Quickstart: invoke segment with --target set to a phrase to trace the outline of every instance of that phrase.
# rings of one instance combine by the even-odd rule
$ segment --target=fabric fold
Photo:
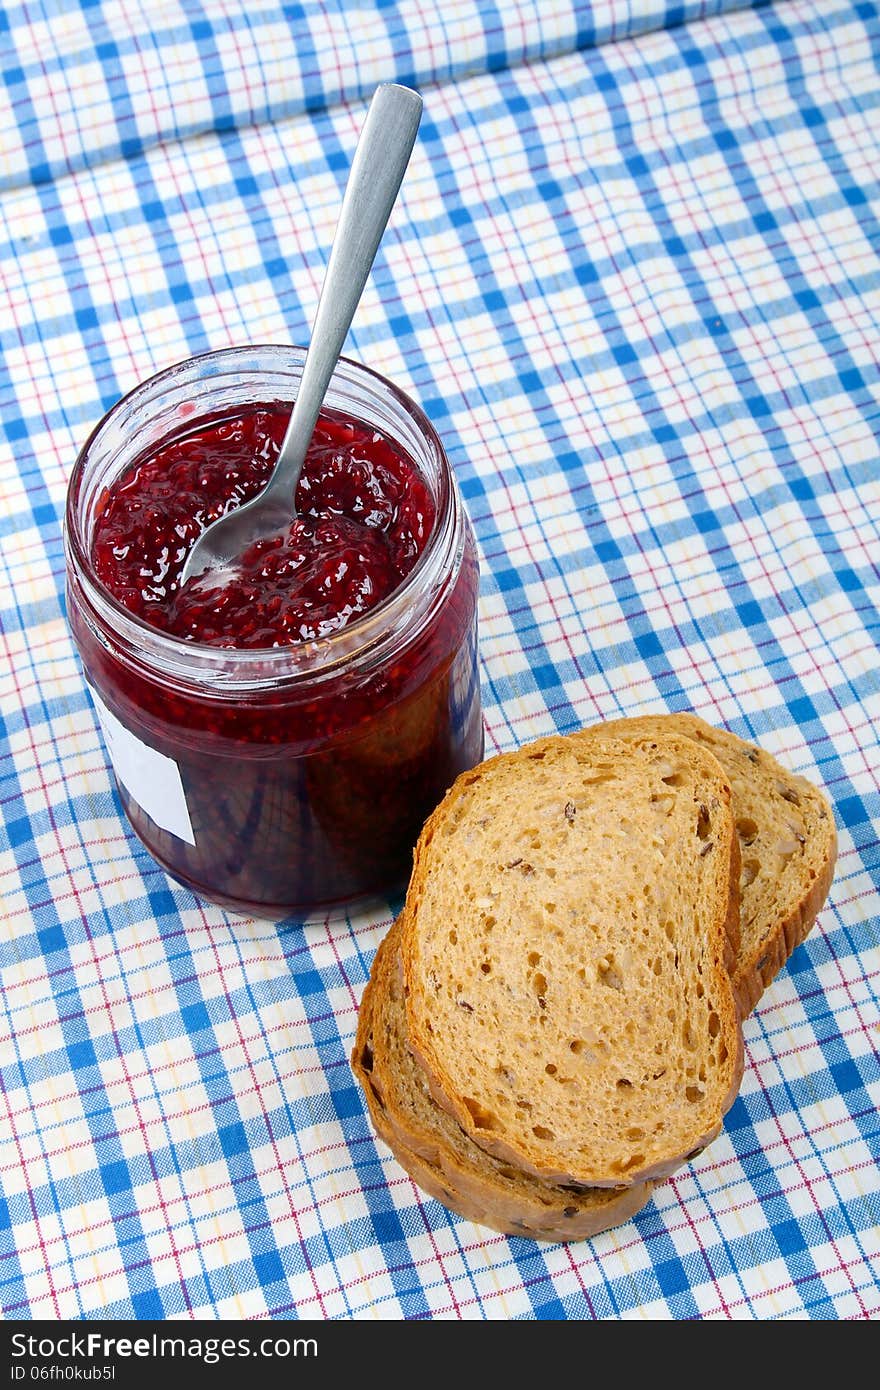
[[[397,81],[420,87],[529,63],[731,10],[759,7],[765,0],[451,0],[402,0],[398,3],[353,4],[335,0],[249,5],[240,0],[167,0],[147,6],[128,0],[114,0],[73,8],[63,0],[44,0],[42,5],[18,3],[0,12],[0,189],[45,181],[106,160],[135,155],[166,141],[283,119],[301,112],[367,99],[380,81]]]

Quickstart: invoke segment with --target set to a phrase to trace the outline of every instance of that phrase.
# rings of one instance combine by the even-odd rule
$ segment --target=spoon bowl
[[[405,173],[417,133],[423,105],[421,96],[410,88],[387,82],[375,90],[357,145],[320,296],[298,392],[273,472],[259,495],[210,524],[192,547],[181,573],[180,586],[209,570],[229,573],[238,557],[255,542],[288,528],[296,516],[295,498],[297,483],[332,374],[337,363]]]

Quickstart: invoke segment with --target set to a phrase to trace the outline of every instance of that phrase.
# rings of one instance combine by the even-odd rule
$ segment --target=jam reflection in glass
[[[125,398],[99,426],[77,463],[69,493],[66,529],[70,621],[89,683],[129,746],[124,768],[108,741],[126,814],[144,843],[171,874],[209,900],[260,915],[308,914],[387,894],[404,886],[420,825],[456,775],[483,756],[476,641],[477,565],[472,532],[436,435],[411,402],[376,375],[350,362],[319,420],[298,487],[296,517],[285,531],[252,546],[223,578],[207,573],[181,587],[178,577],[194,540],[212,520],[259,493],[272,469],[289,416],[291,399],[262,393],[248,374],[289,370],[283,349],[227,350],[246,378],[238,391],[201,378],[200,358],[177,370],[194,376],[190,391],[156,377],[134,404],[151,428],[130,433],[131,398]],[[140,749],[161,756],[185,798],[187,830],[164,828],[155,803],[132,780]]]

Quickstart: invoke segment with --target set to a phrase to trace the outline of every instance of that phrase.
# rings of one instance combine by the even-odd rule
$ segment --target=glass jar
[[[390,895],[406,886],[419,828],[455,777],[483,757],[483,734],[477,647],[478,566],[472,529],[439,438],[420,408],[393,384],[358,363],[341,358],[324,405],[382,432],[415,463],[432,491],[437,514],[424,550],[400,586],[375,609],[328,637],[278,648],[238,650],[182,641],[139,620],[95,576],[90,546],[101,495],[134,460],[184,429],[257,401],[292,403],[302,371],[304,349],[266,345],[226,349],[192,358],[157,374],[120,400],[98,424],[76,461],[68,488],[65,540],[68,619],[102,727],[123,808],[137,836],[166,871],[198,895],[237,911],[272,918],[324,914]]]

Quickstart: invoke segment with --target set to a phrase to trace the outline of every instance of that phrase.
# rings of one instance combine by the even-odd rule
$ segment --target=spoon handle
[[[378,85],[369,107],[353,159],[317,309],[300,385],[272,478],[261,496],[282,491],[290,502],[290,515],[298,477],[333,371],[340,354],[404,176],[415,140],[423,106],[421,95],[405,86],[389,83]]]

